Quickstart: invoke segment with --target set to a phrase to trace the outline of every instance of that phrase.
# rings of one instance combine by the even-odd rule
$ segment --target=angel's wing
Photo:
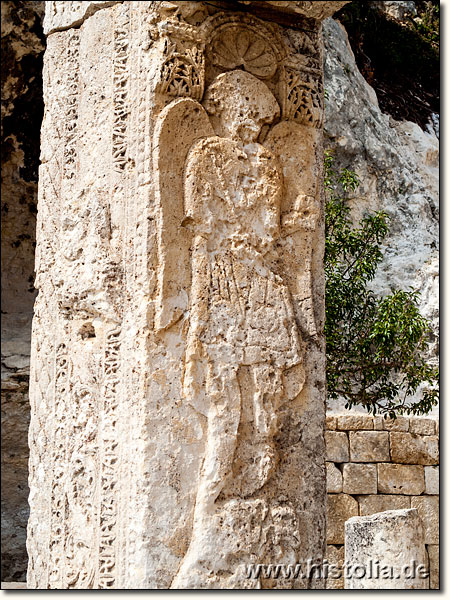
[[[166,329],[176,322],[188,308],[188,296],[190,285],[190,272],[189,249],[191,241],[190,233],[182,224],[184,217],[183,192],[183,176],[186,159],[190,148],[198,139],[215,135],[207,114],[199,103],[189,98],[182,98],[174,101],[164,108],[158,117],[154,134],[153,169],[155,175],[156,201],[158,208],[158,246],[157,295],[155,319],[156,330]]]
[[[297,320],[302,330],[310,335],[315,335],[317,331],[316,320],[313,307],[313,287],[312,274],[314,260],[322,260],[320,254],[320,245],[315,238],[318,232],[321,214],[320,190],[317,184],[319,178],[317,172],[321,167],[321,160],[311,152],[311,148],[320,147],[320,130],[289,121],[283,121],[272,127],[263,144],[278,158],[282,171],[284,182],[283,202],[281,208],[281,236],[292,240],[284,247],[291,249],[283,258],[286,263],[286,273],[290,274],[290,281],[287,282],[292,295]],[[313,249],[318,249],[314,256]]]

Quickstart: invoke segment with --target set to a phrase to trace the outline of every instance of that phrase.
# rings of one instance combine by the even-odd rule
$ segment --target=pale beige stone
[[[383,430],[383,417],[378,415],[375,415],[373,418],[374,426],[374,430]]]
[[[351,517],[358,515],[358,503],[352,496],[345,494],[329,494],[327,500],[327,544],[344,544],[345,538],[345,522]]]
[[[436,433],[439,437],[439,419],[437,419],[435,425],[436,429]]]
[[[439,466],[424,466],[425,480],[425,493],[431,495],[439,495]]]
[[[381,429],[387,431],[395,431],[408,432],[410,425],[410,420],[408,417],[398,416],[394,419],[387,418],[381,417]]]
[[[350,447],[350,460],[353,462],[384,462],[390,460],[389,449],[389,441],[387,432],[371,431],[353,431],[349,433]]]
[[[378,473],[378,492],[386,494],[418,495],[424,492],[425,488],[424,469],[422,465],[407,465],[387,463],[380,463],[377,465]]]
[[[328,577],[326,578],[325,585],[326,589],[344,589],[344,576],[343,567],[345,556],[344,546],[327,545],[326,550],[326,558],[328,562]]]
[[[368,415],[346,415],[344,416],[339,416],[337,419],[337,430],[370,430],[374,429],[373,417]]]
[[[1,582],[1,588],[2,590],[23,589],[27,589],[26,583],[24,582]]]
[[[376,465],[370,464],[346,463],[343,468],[343,492],[349,494],[377,494],[377,469]]]
[[[430,589],[440,589],[439,561],[439,544],[428,544],[427,548],[429,560],[430,576]]]
[[[296,0],[278,0],[258,1],[238,0],[240,4],[261,6],[260,7],[266,10],[268,5],[277,11],[290,15],[299,15],[306,16],[310,18],[323,19],[333,14],[349,2],[349,0],[339,1],[320,1],[308,2]]]
[[[358,496],[360,516],[365,516],[389,510],[394,510],[407,509],[411,507],[411,496],[405,496],[377,494],[377,495]]]
[[[425,534],[425,544],[439,544],[439,497],[435,496],[418,496],[411,498],[411,508],[416,508],[423,522]]]
[[[349,459],[349,444],[347,434],[343,432],[329,431],[325,432],[326,452],[327,461],[339,463],[346,463]]]
[[[327,489],[327,493],[339,493],[343,491],[343,479],[341,471],[331,462],[327,462],[326,465]]]
[[[324,471],[325,386],[322,167],[323,86],[320,23],[308,20],[308,30],[289,28],[246,12],[215,10],[201,2],[125,2],[117,3],[47,3],[48,36],[44,72],[46,110],[43,123],[36,267],[38,289],[31,356],[30,496],[28,588],[33,589],[208,589],[305,588],[315,583],[301,580],[248,580],[241,566],[254,561],[290,563],[322,556],[325,538],[326,494]]]
[[[390,432],[390,448],[392,461],[396,463],[410,464],[433,465],[439,464],[439,438],[436,436],[422,436],[409,433]]]
[[[345,562],[347,566],[345,573],[345,589],[429,589],[429,578],[422,576],[428,573],[428,558],[425,547],[423,527],[417,511],[412,509],[404,510],[391,510],[368,516],[351,518],[345,524]],[[421,573],[416,572],[414,578],[404,570],[405,566],[411,568],[413,561],[416,566],[421,566]]]
[[[434,419],[431,419],[415,417],[410,419],[410,425],[409,432],[413,434],[427,435],[434,435],[436,431],[436,423]]]
[[[91,0],[87,1],[46,1],[46,8],[43,23],[44,33],[47,35],[55,31],[61,30],[80,25],[86,19],[99,9],[108,7],[118,3],[118,0],[114,1],[97,0]]]
[[[331,431],[332,431],[336,430],[337,424],[337,417],[327,415],[326,418],[326,430]]]

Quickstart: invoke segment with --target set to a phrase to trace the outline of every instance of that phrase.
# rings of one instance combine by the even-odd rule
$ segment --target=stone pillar
[[[321,21],[346,2],[234,2],[177,2],[134,2],[46,2],[45,28],[48,38],[44,71],[45,114],[43,123],[37,239],[37,298],[32,337],[30,457],[29,588],[60,589],[302,588],[322,586],[319,580],[247,577],[246,566],[255,563],[291,563],[322,558],[325,540],[324,403],[325,398],[323,249],[324,239],[321,181],[323,100]]]
[[[422,522],[416,509],[405,509],[403,510],[391,510],[363,517],[352,517],[345,523],[345,589],[428,589],[429,585],[427,553],[424,542],[424,534]]]

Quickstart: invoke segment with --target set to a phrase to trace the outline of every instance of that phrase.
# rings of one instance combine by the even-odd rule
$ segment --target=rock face
[[[402,1],[404,0],[398,0],[394,1],[375,1],[371,3],[379,9],[394,18],[402,22],[406,17],[414,15],[417,13],[415,2],[410,0]]]
[[[423,526],[417,511],[413,509],[405,510],[392,510],[365,517],[354,517],[348,520],[345,526],[345,560],[347,567],[345,582],[345,589],[429,589],[428,560],[424,542]]]
[[[350,168],[358,174],[361,184],[351,201],[354,217],[357,221],[367,211],[385,210],[390,218],[390,232],[385,244],[385,258],[371,287],[383,296],[395,288],[407,289],[411,286],[421,291],[421,313],[432,321],[433,333],[430,358],[437,363],[438,357],[438,246],[439,242],[438,207],[439,181],[438,177],[439,142],[434,132],[425,132],[415,123],[394,120],[380,111],[375,93],[359,72],[344,28],[331,18],[324,21],[325,58],[324,83],[327,94],[325,129],[325,145],[334,149],[337,166]],[[329,405],[330,410],[342,411],[343,407],[338,401]],[[405,5],[410,3],[396,2],[383,4]]]
[[[321,183],[323,106],[321,23],[312,19],[295,29],[257,17],[259,3],[251,3],[252,14],[224,10],[203,2],[48,3],[46,9],[47,46],[44,70],[46,112],[43,124],[37,235],[37,297],[33,327],[30,394],[30,498],[28,587],[33,589],[288,588],[321,586],[320,581],[247,578],[245,564],[321,560],[325,542],[325,503],[323,287],[322,261],[324,241]]]
[[[2,440],[1,460],[2,482],[1,500],[2,532],[1,536],[2,556],[2,578],[6,580],[20,580],[25,578],[27,559],[25,544],[28,513],[28,451],[27,436],[29,420],[28,387],[30,352],[31,322],[35,292],[33,288],[37,190],[37,173],[39,157],[39,132],[43,110],[42,91],[42,56],[45,43],[40,22],[43,2],[1,2],[2,68],[2,96],[1,119],[2,167],[1,187],[2,207],[2,362],[1,372]]]

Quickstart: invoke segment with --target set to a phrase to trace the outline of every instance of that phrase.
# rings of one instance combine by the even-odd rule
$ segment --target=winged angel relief
[[[264,499],[264,486],[270,479],[277,462],[275,442],[278,407],[287,400],[285,374],[302,363],[301,345],[288,287],[275,271],[280,260],[275,246],[280,237],[280,209],[282,178],[276,157],[257,141],[262,129],[268,127],[279,115],[279,105],[265,83],[245,71],[237,70],[221,74],[208,87],[202,105],[190,99],[177,99],[162,111],[156,133],[159,150],[170,147],[169,154],[157,154],[161,219],[159,245],[160,258],[159,291],[156,324],[160,330],[168,328],[189,310],[183,382],[183,393],[186,401],[207,418],[207,436],[204,460],[199,479],[190,546],[171,587],[188,588],[196,571],[220,571],[220,552],[229,568],[231,555],[242,556],[256,550],[251,520],[262,522],[270,509]],[[240,528],[239,538],[242,543],[242,527],[248,527],[248,547],[234,548],[236,527]]]

